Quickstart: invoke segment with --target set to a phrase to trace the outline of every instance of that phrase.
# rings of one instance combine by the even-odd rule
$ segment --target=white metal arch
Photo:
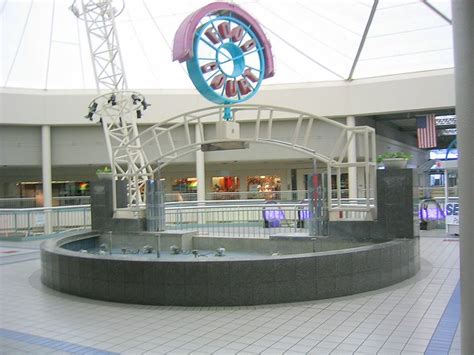
[[[301,111],[287,108],[264,105],[254,105],[245,104],[232,106],[233,114],[233,122],[245,124],[246,129],[241,131],[238,139],[227,139],[216,136],[216,131],[210,128],[218,122],[223,122],[223,107],[209,107],[184,113],[160,122],[145,130],[121,148],[124,154],[135,149],[144,149],[149,159],[149,163],[136,173],[145,175],[150,171],[156,172],[180,157],[200,149],[202,144],[211,144],[229,141],[238,142],[265,143],[288,148],[305,154],[325,164],[329,175],[336,172],[336,185],[333,190],[331,179],[328,179],[328,199],[335,198],[335,203],[331,204],[330,210],[362,209],[368,211],[372,209],[375,203],[375,180],[376,168],[375,131],[372,127],[362,126],[350,127],[335,120]],[[363,171],[364,196],[366,201],[364,205],[350,206],[341,203],[341,170],[354,167]],[[312,134],[318,130],[318,125],[322,128],[335,130],[336,138],[331,147],[325,145],[323,153]],[[350,142],[356,140],[357,154],[356,162],[348,162],[347,159]],[[276,128],[283,123],[288,136],[277,135],[283,130]],[[115,173],[118,179],[130,178],[127,173]],[[199,140],[195,136],[196,125],[198,126]],[[142,144],[136,144],[137,140]]]

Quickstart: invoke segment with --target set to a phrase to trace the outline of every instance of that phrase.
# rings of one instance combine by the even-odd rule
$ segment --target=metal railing
[[[307,198],[307,190],[286,190],[282,191],[251,192],[249,191],[229,192],[210,192],[206,193],[206,201],[218,201],[247,200],[257,200],[255,199],[282,201],[300,201]],[[166,193],[166,201],[170,202],[193,201],[197,201],[197,193],[191,192],[174,192],[170,193]],[[349,194],[349,189],[341,189],[341,203],[346,205]],[[365,196],[365,190],[360,188],[357,191],[358,196]],[[366,199],[364,198],[358,198],[358,204],[365,205]],[[332,199],[337,199],[337,191],[332,191]],[[374,199],[370,198],[371,203],[373,203]],[[369,196],[373,196],[372,190]]]
[[[0,209],[0,236],[29,236],[33,235],[44,234],[46,221],[50,221],[53,233],[66,230],[77,229],[90,228],[91,224],[91,220],[90,205],[78,205],[80,206],[41,208],[15,209]]]
[[[246,237],[265,238],[272,234],[296,232],[307,232],[308,224],[308,203],[306,199],[300,202],[290,201],[281,201],[270,203],[263,199],[250,199],[246,200],[216,200],[200,202],[192,201],[166,202],[166,229],[196,229],[202,235],[239,236]],[[44,233],[46,221],[50,221],[53,233],[70,229],[83,229],[91,227],[90,205],[80,205],[46,208],[0,209],[0,236],[29,236]],[[367,220],[367,211],[357,210],[357,206],[365,204],[365,199],[344,199],[344,203],[353,206],[355,210],[343,210],[339,211],[336,219],[349,220]]]
[[[430,187],[419,187],[419,197],[427,199],[430,198],[436,199],[445,197],[445,187],[443,186],[432,186]],[[459,190],[457,186],[453,187],[448,187],[448,195],[450,198],[453,197],[458,197],[459,195]]]
[[[307,204],[270,204],[261,203],[257,204],[236,204],[229,205],[225,204],[209,205],[182,206],[166,207],[166,228],[179,230],[188,229],[197,230],[199,235],[220,236],[227,236],[251,238],[266,238],[273,234],[301,232],[307,232]]]
[[[31,198],[24,197],[22,198],[0,198],[0,209],[8,209],[31,208],[38,208],[42,207],[35,198],[31,197]],[[69,206],[86,205],[90,204],[90,196],[68,196],[66,197],[53,197],[52,201],[54,207],[59,206]]]

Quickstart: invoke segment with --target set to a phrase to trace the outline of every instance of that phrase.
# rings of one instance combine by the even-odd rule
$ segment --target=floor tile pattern
[[[0,266],[0,328],[94,349],[125,354],[284,354],[394,354],[421,355],[427,350],[459,280],[459,246],[457,242],[434,236],[425,236],[421,240],[421,270],[415,277],[393,286],[357,295],[326,300],[286,304],[245,307],[164,307],[110,303],[76,297],[53,291],[43,286],[39,279],[39,259]],[[0,335],[2,353],[47,353],[61,349],[30,349],[39,344],[30,344]],[[460,353],[458,328],[449,351],[451,355]]]

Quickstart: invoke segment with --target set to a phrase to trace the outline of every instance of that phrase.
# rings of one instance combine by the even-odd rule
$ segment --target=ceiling
[[[272,45],[276,75],[264,81],[263,85],[348,80],[447,68],[453,67],[451,12],[451,2],[447,0],[416,1],[412,0],[296,0],[234,0],[260,22]],[[95,89],[95,83],[85,27],[68,9],[73,1],[55,0],[0,0],[1,57],[0,86],[9,88],[60,89]],[[194,0],[157,1],[150,0],[124,0],[125,9],[116,20],[128,86],[135,89],[172,89],[193,88],[184,65],[171,61],[171,50],[175,31],[186,16],[210,1]]]

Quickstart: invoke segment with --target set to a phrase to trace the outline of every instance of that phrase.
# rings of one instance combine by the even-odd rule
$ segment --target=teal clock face
[[[242,21],[229,14],[225,16],[208,16],[209,20],[201,25],[195,32],[193,44],[193,55],[186,63],[191,80],[199,92],[209,100],[217,104],[232,104],[242,102],[254,96],[258,90],[264,78],[265,59],[262,45],[250,27]]]

